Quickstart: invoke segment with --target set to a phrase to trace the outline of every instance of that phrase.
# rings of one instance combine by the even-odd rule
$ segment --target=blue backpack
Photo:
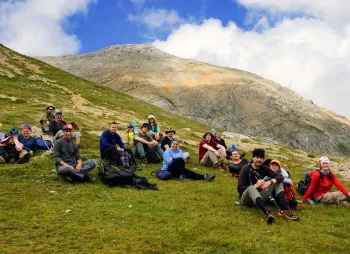
[[[36,148],[40,150],[49,150],[52,146],[52,142],[48,140],[44,140],[41,138],[36,138]]]
[[[168,180],[172,179],[172,173],[166,170],[164,170],[161,168],[160,168],[156,170],[156,175],[158,179],[163,180]]]

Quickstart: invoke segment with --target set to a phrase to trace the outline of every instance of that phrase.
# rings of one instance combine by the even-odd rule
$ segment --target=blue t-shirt
[[[166,150],[163,155],[163,170],[167,170],[170,165],[175,161],[173,159],[170,164],[169,165],[168,160],[171,156],[174,159],[183,158],[183,156],[179,156],[176,154],[182,153],[182,150],[179,148],[173,151],[170,148]]]
[[[35,150],[36,144],[36,140],[35,138],[30,136],[27,140],[23,135],[20,134],[18,137],[18,141],[23,144],[23,149],[27,151],[28,152],[32,150],[33,151]]]

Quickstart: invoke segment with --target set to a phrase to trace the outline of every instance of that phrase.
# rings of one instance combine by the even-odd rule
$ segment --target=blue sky
[[[224,24],[230,21],[234,21],[237,25],[243,29],[249,29],[253,26],[251,22],[247,22],[246,17],[247,11],[245,7],[231,0],[156,0],[146,1],[141,5],[135,4],[128,0],[121,0],[117,1],[109,0],[101,0],[96,3],[92,3],[87,14],[80,13],[69,18],[69,22],[70,26],[66,28],[68,32],[72,32],[76,34],[81,41],[82,47],[79,52],[84,53],[95,51],[108,46],[118,44],[152,43],[155,38],[148,38],[146,25],[128,20],[129,15],[141,15],[145,9],[154,10],[159,9],[170,10],[176,10],[179,16],[188,19],[193,19],[193,22],[199,23],[203,20],[209,18],[216,18],[221,20]],[[162,31],[157,33],[157,39],[165,39],[168,35],[170,31]]]
[[[0,43],[21,53],[32,56],[53,56],[69,54],[86,53],[117,44],[128,44],[149,43],[164,51],[177,56],[201,61],[217,65],[249,71],[287,87],[313,102],[350,118],[350,105],[347,98],[350,93],[350,0],[344,0],[179,0],[0,0]]]

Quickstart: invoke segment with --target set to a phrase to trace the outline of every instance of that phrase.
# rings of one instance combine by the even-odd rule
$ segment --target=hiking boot
[[[148,165],[149,163],[148,164],[148,160],[145,156],[143,159],[142,157],[142,164],[144,165]]]
[[[21,158],[19,159],[17,163],[19,164],[23,164],[29,161],[30,157],[30,154],[28,153],[26,154]]]
[[[216,164],[216,168],[217,172],[225,172],[225,170],[219,165],[221,164]]]
[[[282,216],[283,214],[283,218],[290,220],[297,221],[295,220],[299,220],[299,217],[294,215],[293,213],[288,210],[284,210]]]
[[[5,164],[6,162],[6,161],[1,155],[0,157],[0,164]]]
[[[226,162],[222,163],[222,168],[226,171],[230,170],[229,169],[228,164],[229,163]]]
[[[93,183],[96,181],[96,178],[92,177],[93,176],[84,175],[83,180],[84,182],[88,182]]]
[[[209,181],[210,181],[214,180],[216,176],[213,174],[204,174],[204,180]]]
[[[275,222],[275,218],[273,216],[271,212],[267,212],[266,215],[266,221],[268,225],[270,225],[274,223]]]
[[[180,174],[179,179],[181,182],[186,182],[190,180],[184,175],[181,175]]]

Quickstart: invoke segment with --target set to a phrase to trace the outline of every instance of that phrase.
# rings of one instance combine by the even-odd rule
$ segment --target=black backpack
[[[138,189],[145,189],[158,190],[156,184],[152,184],[148,182],[147,178],[138,176],[135,174],[136,168],[136,166],[128,169],[129,170],[122,170],[117,167],[114,165],[109,165],[101,163],[100,168],[99,176],[100,176],[102,182],[110,187],[118,186],[125,187],[129,186]]]
[[[158,164],[161,160],[157,154],[156,151],[155,147],[154,147],[147,149],[147,158],[148,162],[154,164]]]

